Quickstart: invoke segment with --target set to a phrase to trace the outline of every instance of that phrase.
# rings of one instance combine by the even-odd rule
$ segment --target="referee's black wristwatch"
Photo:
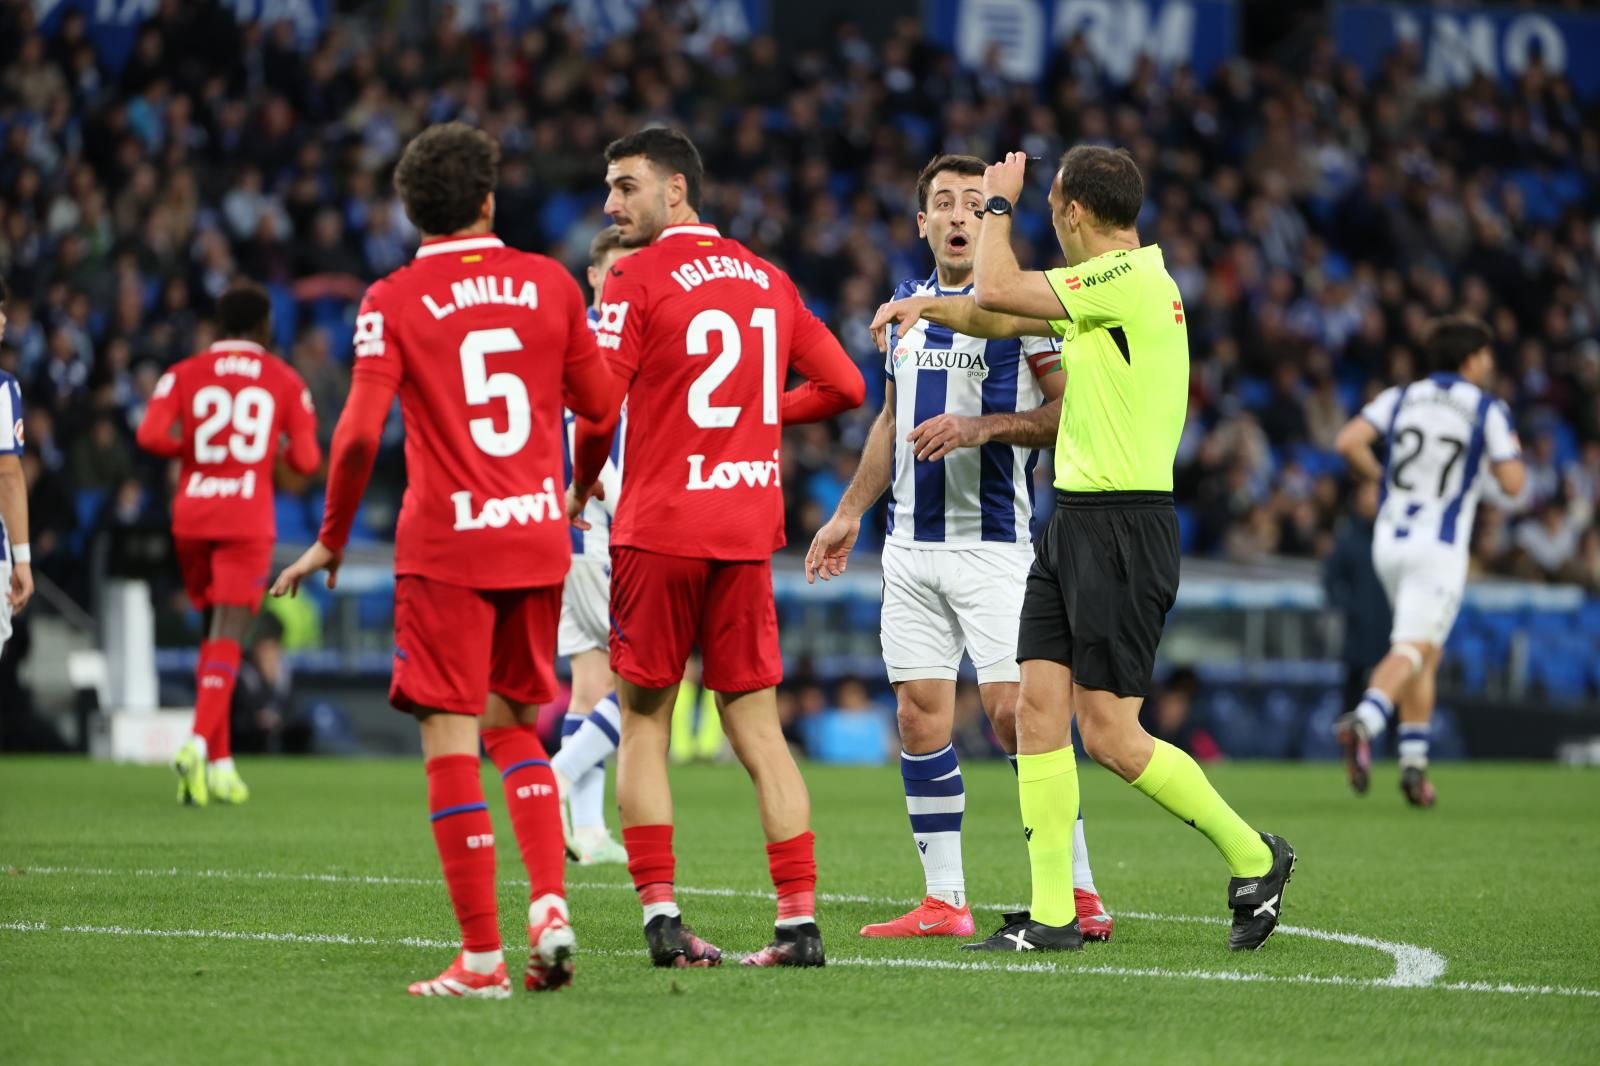
[[[977,214],[980,218],[986,215],[1010,215],[1013,210],[1013,203],[1002,196],[992,196],[986,202],[983,209]]]

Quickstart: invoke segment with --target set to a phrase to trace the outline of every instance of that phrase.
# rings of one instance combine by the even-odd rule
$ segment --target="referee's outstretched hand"
[[[881,304],[869,327],[878,350],[885,354],[888,350],[888,330],[892,325],[901,336],[921,318],[928,299],[923,297],[909,297]]]
[[[808,583],[814,583],[819,576],[824,581],[843,574],[847,567],[848,556],[859,535],[860,518],[836,513],[818,530],[805,557],[805,570]]]

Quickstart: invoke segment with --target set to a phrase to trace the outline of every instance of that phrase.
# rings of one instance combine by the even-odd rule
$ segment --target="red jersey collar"
[[[708,224],[698,223],[690,224],[686,223],[665,227],[657,237],[657,241],[677,236],[689,236],[719,238],[720,234],[716,227]]]
[[[431,256],[464,252],[479,251],[504,247],[503,242],[491,234],[464,238],[450,237],[431,238],[423,242],[415,254],[418,259]]]
[[[260,355],[265,355],[266,351],[264,347],[257,343],[244,340],[232,339],[224,339],[215,342],[209,347],[209,352],[248,352]]]

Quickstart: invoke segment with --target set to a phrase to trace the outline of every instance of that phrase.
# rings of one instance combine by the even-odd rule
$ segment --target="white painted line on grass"
[[[1278,975],[1231,971],[1186,970],[1098,965],[1079,966],[1048,961],[1012,962],[975,960],[903,959],[863,957],[834,957],[829,966],[969,972],[1048,973],[1136,978],[1151,978],[1240,983],[1278,983],[1324,985],[1364,988],[1397,988],[1393,980],[1311,975]],[[344,934],[192,929],[164,929],[76,924],[53,926],[41,921],[0,921],[0,931],[201,940],[234,942],[290,943],[310,945],[399,946],[454,951],[460,946],[456,941],[409,937],[388,939]],[[1600,998],[1600,990],[1554,986],[1525,986],[1479,982],[1459,982],[1414,986],[1442,990],[1529,996],[1554,996]],[[584,954],[641,959],[642,952],[582,948]]]
[[[144,877],[189,877],[226,880],[256,880],[399,886],[441,886],[441,879],[328,873],[290,873],[274,871],[186,870],[176,867],[124,870],[96,867],[20,866],[24,874]],[[1421,987],[1431,985],[1444,973],[1448,963],[1442,955],[1427,948],[1360,935],[1334,932],[1280,924],[1277,933],[1300,936],[1375,950],[1389,955],[1393,961],[1393,972],[1381,982],[1392,987]],[[774,900],[772,892],[726,888],[709,888],[679,885],[675,891],[680,895]],[[852,894],[817,893],[819,902],[880,905],[897,907],[912,906],[917,901]],[[1122,911],[1119,916],[1140,920],[1227,925],[1225,918]],[[568,881],[568,889],[634,891],[628,882],[596,882]],[[1025,904],[1011,904],[998,907],[1003,910],[1025,910]],[[506,879],[505,884],[526,885],[526,880]]]

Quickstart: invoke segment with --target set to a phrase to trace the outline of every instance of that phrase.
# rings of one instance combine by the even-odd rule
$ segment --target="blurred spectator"
[[[1323,580],[1328,606],[1339,612],[1343,623],[1341,658],[1345,673],[1343,706],[1355,706],[1367,684],[1370,672],[1389,650],[1392,619],[1391,608],[1386,593],[1374,569],[1371,554],[1375,520],[1378,508],[1378,486],[1370,481],[1356,490],[1351,513],[1340,523],[1334,546],[1324,566]]]
[[[1569,507],[1560,497],[1551,497],[1539,507],[1532,521],[1523,522],[1517,529],[1515,539],[1518,556],[1514,569],[1519,575],[1536,580],[1568,581],[1581,583],[1583,579],[1576,564],[1580,540],[1585,529],[1581,514],[1582,509]]]
[[[1184,750],[1199,762],[1213,762],[1223,758],[1223,751],[1210,733],[1194,719],[1194,698],[1199,684],[1197,675],[1190,667],[1180,667],[1173,670],[1162,683],[1154,699],[1147,702],[1140,715],[1142,724],[1151,735]]]

